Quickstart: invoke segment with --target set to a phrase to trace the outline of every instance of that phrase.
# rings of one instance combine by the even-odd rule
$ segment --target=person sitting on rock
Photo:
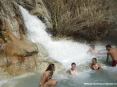
[[[92,61],[91,65],[90,63],[90,68],[93,70],[100,70],[101,68],[100,64],[97,63],[97,59],[95,58],[93,58]]]
[[[52,78],[53,74],[55,70],[55,65],[53,64],[49,64],[49,65],[43,74],[43,75],[40,82],[40,87],[55,87],[57,83],[57,81],[53,79]]]

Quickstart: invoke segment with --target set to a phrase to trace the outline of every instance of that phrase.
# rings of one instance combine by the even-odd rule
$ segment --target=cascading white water
[[[44,23],[35,16],[31,15],[27,10],[20,6],[21,12],[24,19],[25,24],[28,30],[28,36],[33,42],[42,44],[47,50],[49,54],[50,58],[52,58],[62,63],[66,66],[72,62],[77,62],[79,64],[83,63],[89,60],[90,58],[87,54],[87,49],[88,51],[89,47],[87,44],[78,42],[75,42],[71,40],[57,40],[59,41],[52,40],[51,36],[46,32],[46,27]]]

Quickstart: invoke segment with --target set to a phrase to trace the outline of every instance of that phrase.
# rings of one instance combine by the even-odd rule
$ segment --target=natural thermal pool
[[[58,82],[57,87],[107,87],[106,83],[107,84],[108,82],[108,86],[111,87],[116,87],[117,85],[117,84],[113,84],[112,86],[112,83],[116,83],[117,81],[117,68],[105,67],[106,68],[102,71],[97,72],[88,70],[83,72],[79,72],[78,76],[74,77],[69,76],[61,74],[59,76],[59,74],[54,76],[54,77]],[[5,84],[0,87],[39,87],[39,81],[40,75],[38,73],[34,73],[36,74],[31,75],[21,78],[16,79],[9,81]],[[100,83],[96,86],[97,85],[91,85],[91,83]],[[109,84],[110,82],[110,86]],[[102,84],[103,83],[105,84]],[[100,85],[101,84],[103,85]]]
[[[117,85],[117,67],[111,67],[105,63],[105,58],[102,58],[98,59],[98,62],[102,63],[102,68],[104,68],[100,71],[94,71],[92,70],[88,67],[89,63],[89,62],[84,63],[86,64],[81,65],[77,65],[78,70],[79,70],[78,74],[79,75],[74,77],[69,75],[65,72],[57,73],[59,74],[54,74],[54,79],[56,79],[58,83],[57,82],[57,87],[116,87]],[[41,74],[37,73],[31,73],[33,74],[28,74],[23,76],[17,77],[11,80],[5,81],[3,81],[4,85],[3,83],[0,87],[39,87],[39,83]]]
[[[105,63],[106,57],[105,53],[106,53],[104,45],[106,45],[101,43],[96,44],[96,49],[103,53],[100,55],[98,55],[98,59],[99,61],[102,65],[103,70],[97,72],[90,70],[88,66],[92,58],[93,57],[87,54],[87,50],[89,49],[89,45],[85,43],[77,42],[76,42],[72,40],[60,40],[56,41],[52,39],[51,35],[49,35],[46,31],[46,25],[40,20],[35,16],[31,15],[27,10],[21,7],[20,7],[22,15],[24,19],[25,24],[27,28],[28,35],[27,35],[29,39],[35,43],[39,43],[43,45],[43,46],[47,51],[50,57],[60,62],[64,65],[65,69],[68,69],[70,66],[71,62],[76,62],[78,69],[79,73],[78,76],[74,77],[67,75],[64,71],[64,73],[62,72],[55,75],[54,74],[54,78],[58,81],[57,87],[107,87],[107,84],[105,83],[108,83],[109,87],[116,87],[117,85],[117,84],[115,84],[117,82],[117,67],[112,68]],[[11,80],[5,81],[1,81],[1,87],[39,87],[39,83],[40,75],[39,73],[34,73],[31,75],[27,75],[23,77],[17,78],[15,78]],[[91,85],[91,83],[100,83],[96,85]],[[110,86],[109,84],[110,82]],[[111,83],[115,83],[113,84]],[[105,84],[102,84],[103,83]]]

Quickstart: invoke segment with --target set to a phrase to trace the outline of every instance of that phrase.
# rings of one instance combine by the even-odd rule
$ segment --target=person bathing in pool
[[[86,52],[89,54],[93,57],[97,57],[98,53],[97,49],[96,49],[95,45],[91,44],[93,45],[90,45],[90,47],[88,51]]]
[[[56,80],[52,79],[53,74],[55,70],[55,65],[53,64],[49,64],[49,65],[43,74],[43,75],[40,82],[40,86],[38,87],[55,87],[56,86],[57,82]]]
[[[69,74],[74,76],[78,75],[78,73],[76,63],[73,62],[71,65],[71,68],[66,72],[69,73]]]
[[[114,68],[117,64],[117,48],[112,48],[111,45],[106,45],[107,55],[106,63],[107,61],[108,63],[109,57],[110,55],[112,59],[112,65]]]
[[[93,58],[92,61],[91,65],[90,63],[90,68],[93,70],[100,70],[101,68],[100,64],[97,63],[97,59],[95,58]]]

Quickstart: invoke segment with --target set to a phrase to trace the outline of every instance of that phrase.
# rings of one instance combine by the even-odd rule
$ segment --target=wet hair
[[[72,65],[76,65],[76,63],[74,62],[72,63],[70,64]]]
[[[97,58],[93,58],[96,62],[97,62]]]
[[[108,48],[108,47],[111,48],[111,45],[109,44],[105,46],[107,47],[106,48]]]
[[[46,70],[47,71],[54,71],[55,65],[53,64],[49,64]]]

